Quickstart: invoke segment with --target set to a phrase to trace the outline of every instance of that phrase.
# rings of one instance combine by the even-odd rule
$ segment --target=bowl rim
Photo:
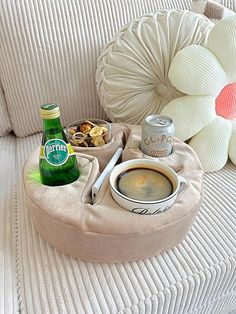
[[[156,160],[151,160],[140,158],[136,158],[138,159],[133,159],[127,160],[115,166],[111,172],[109,177],[109,181],[110,187],[114,193],[115,193],[121,198],[127,201],[137,204],[156,204],[163,203],[175,197],[178,192],[180,183],[179,182],[177,173],[170,167],[164,163],[160,161]],[[155,163],[163,165],[174,174],[174,175],[177,179],[177,185],[174,192],[170,195],[167,197],[154,201],[145,201],[133,199],[126,196],[117,190],[114,185],[111,181],[112,177],[112,174],[114,177],[114,171],[121,165],[123,166],[125,162],[129,165],[130,161],[132,166],[132,162],[135,162],[133,165],[135,166],[136,162],[138,163],[143,162],[147,165],[151,163],[151,164]],[[123,169],[123,170],[119,172],[117,176],[114,179],[114,183],[115,181],[119,175],[121,173],[125,171],[125,169]],[[145,167],[148,169],[153,170],[155,169],[151,168]],[[128,168],[131,169],[133,168]]]
[[[107,134],[107,133],[111,133],[112,132],[112,128],[111,123],[105,120],[98,118],[83,118],[76,120],[67,126],[65,127],[66,131],[67,134],[71,134],[68,131],[68,129],[74,126],[80,122],[78,121],[89,121],[93,122],[94,121],[98,121],[103,123],[107,125],[108,127],[109,125],[109,128],[106,133],[103,134],[103,136]]]

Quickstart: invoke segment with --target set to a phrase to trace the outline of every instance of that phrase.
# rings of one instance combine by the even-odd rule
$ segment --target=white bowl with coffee
[[[122,207],[130,211],[141,214],[157,214],[165,211],[173,205],[178,195],[185,190],[188,184],[187,180],[179,175],[171,168],[162,162],[154,160],[142,159],[132,159],[115,166],[110,175],[110,183],[111,193],[115,201]]]

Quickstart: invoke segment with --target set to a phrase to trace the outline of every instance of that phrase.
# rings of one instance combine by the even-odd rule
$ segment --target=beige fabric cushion
[[[185,236],[193,222],[202,201],[202,180],[203,172],[199,160],[191,148],[186,144],[176,139],[174,143],[174,151],[170,156],[161,159],[172,167],[188,180],[189,184],[187,188],[178,198],[175,204],[167,212],[156,215],[143,215],[135,214],[120,207],[112,198],[107,177],[93,205],[91,205],[91,188],[99,174],[99,166],[97,158],[83,154],[77,154],[81,175],[79,179],[71,184],[57,187],[50,187],[40,184],[35,178],[35,174],[38,170],[38,149],[30,156],[24,169],[24,186],[27,205],[32,215],[36,228],[43,238],[50,244],[66,254],[78,257],[83,260],[110,262],[117,262],[143,259],[167,250],[178,244]],[[135,126],[131,129],[130,136],[123,157],[125,159],[140,158],[144,155],[139,149],[141,134],[141,127]]]
[[[163,107],[173,99],[184,95],[173,86],[168,78],[168,72],[172,60],[178,51],[191,44],[204,44],[212,24],[209,20],[202,16],[186,11],[179,11],[173,10],[157,12],[143,16],[136,20],[129,23],[118,32],[110,42],[105,47],[98,61],[98,65],[96,78],[97,84],[97,88],[101,103],[107,114],[113,121],[133,123],[141,123],[148,114],[159,113]]]
[[[170,0],[171,1],[140,0],[137,5],[137,0],[123,1],[110,1],[104,0],[94,1],[74,0],[64,1],[52,0],[48,1],[42,0],[33,1],[29,0],[22,1],[0,1],[0,8],[1,26],[0,39],[1,71],[0,75],[13,128],[17,136],[25,136],[42,130],[42,124],[38,112],[39,104],[47,102],[55,102],[60,105],[62,113],[62,121],[65,126],[80,118],[89,117],[106,118],[105,112],[100,105],[97,95],[95,81],[96,61],[101,52],[102,48],[123,25],[131,20],[149,12],[164,8],[190,9],[190,0],[186,1]]]
[[[17,247],[16,259],[18,263],[16,276],[17,280],[17,298],[20,302],[19,309],[28,313],[61,313],[161,313],[165,312],[169,314],[184,313],[228,313],[236,308],[235,274],[236,268],[236,228],[235,206],[236,202],[236,184],[235,167],[230,161],[221,171],[204,174],[204,200],[191,229],[183,241],[173,249],[145,260],[127,263],[97,263],[83,262],[70,256],[66,256],[48,245],[37,232],[35,228],[24,200],[22,168],[29,155],[40,143],[41,135],[37,134],[26,138],[17,138],[16,144],[17,186],[17,204],[12,222],[12,227],[18,234],[12,238],[18,242],[13,247]],[[3,293],[10,302],[11,294],[8,277],[2,268],[5,285],[2,281]],[[12,196],[9,192],[6,198],[6,209],[9,216],[12,210]],[[12,307],[6,307],[6,300],[0,298],[0,306],[4,313],[13,313]],[[9,260],[5,259],[7,265]]]
[[[99,168],[101,172],[105,168],[107,164],[107,163],[112,157],[119,147],[124,147],[126,141],[129,134],[129,130],[125,125],[113,123],[112,126],[112,137],[111,141],[104,145],[99,147],[93,148],[95,147],[85,147],[73,146],[74,151],[78,153],[87,154],[93,156],[97,158],[99,163]]]

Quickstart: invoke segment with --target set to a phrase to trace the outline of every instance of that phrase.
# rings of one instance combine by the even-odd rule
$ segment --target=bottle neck
[[[61,131],[62,129],[61,123],[60,121],[60,117],[53,119],[43,119],[43,131],[46,132],[53,133],[57,133]]]

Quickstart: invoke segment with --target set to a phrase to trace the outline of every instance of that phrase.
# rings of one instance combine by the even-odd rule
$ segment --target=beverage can
[[[144,122],[142,126],[141,149],[143,153],[149,156],[156,157],[161,157],[168,156],[172,152],[174,135],[175,130],[173,122],[171,118],[166,116],[160,115],[150,115],[146,117]]]

